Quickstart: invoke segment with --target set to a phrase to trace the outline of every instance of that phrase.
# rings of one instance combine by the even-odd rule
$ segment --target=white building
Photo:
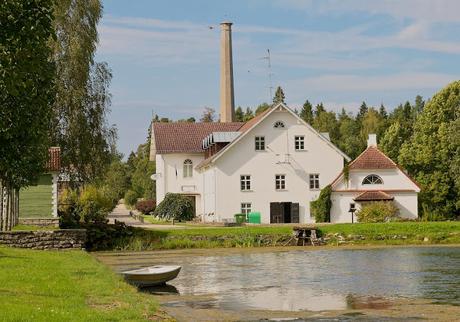
[[[309,202],[318,198],[320,190],[331,182],[342,169],[347,156],[329,141],[328,136],[319,133],[301,119],[284,104],[279,104],[246,123],[154,123],[152,129],[152,160],[155,155],[157,174],[156,179],[157,203],[161,202],[167,192],[181,193],[193,199],[196,206],[196,214],[206,221],[224,221],[233,219],[235,213],[261,212],[262,223],[273,223],[296,222],[304,223],[313,222],[310,212]]]
[[[420,189],[396,165],[373,146],[367,150],[349,166],[350,171],[349,182],[345,184],[343,174],[334,180],[344,167],[344,162],[351,159],[330,142],[328,134],[320,134],[283,103],[274,106],[245,123],[234,122],[233,66],[231,56],[231,22],[225,22],[220,25],[222,29],[221,48],[221,102],[219,123],[152,123],[151,160],[156,162],[156,200],[159,204],[168,192],[184,194],[193,200],[196,214],[204,221],[231,221],[237,213],[261,212],[261,223],[307,223],[315,221],[310,214],[310,202],[317,198],[321,189],[333,182],[333,205],[331,217],[333,222],[351,222],[350,204],[357,204],[365,200],[395,200],[404,217],[417,217],[417,193]],[[376,179],[371,186],[362,181]]]
[[[359,210],[363,204],[375,201],[393,201],[398,208],[400,217],[410,219],[414,219],[418,218],[418,206],[417,197],[421,187],[411,178],[393,161],[377,148],[376,139],[376,135],[369,135],[368,147],[364,152],[348,165],[348,179],[343,171],[332,183],[332,197],[331,222],[352,222],[352,215],[350,208]]]

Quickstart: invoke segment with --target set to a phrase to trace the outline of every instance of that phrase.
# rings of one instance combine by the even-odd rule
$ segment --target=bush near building
[[[356,213],[357,219],[358,217],[359,222],[364,223],[368,223],[387,222],[396,220],[398,217],[398,209],[393,202],[378,201],[380,202],[373,202],[363,205],[361,209]]]
[[[175,193],[167,193],[163,200],[154,211],[154,215],[162,219],[169,220],[179,220],[177,221],[185,220],[185,221],[194,219],[194,208],[191,200],[185,196]]]
[[[143,214],[146,215],[152,215],[156,207],[156,201],[151,199],[146,199],[148,200],[142,200],[137,202],[135,208]]]

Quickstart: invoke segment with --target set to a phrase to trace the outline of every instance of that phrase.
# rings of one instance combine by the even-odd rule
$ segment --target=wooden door
[[[271,202],[270,205],[270,223],[281,223],[283,222],[282,205],[281,203],[275,202]]]
[[[299,223],[299,203],[292,203],[291,206],[291,223]]]

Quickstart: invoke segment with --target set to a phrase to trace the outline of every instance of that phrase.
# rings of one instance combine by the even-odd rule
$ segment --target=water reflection
[[[290,311],[309,310],[313,311],[372,308],[376,309],[390,307],[392,298],[428,298],[440,303],[460,304],[460,247],[438,247],[422,248],[412,247],[410,248],[393,248],[353,250],[329,250],[245,253],[214,256],[181,256],[162,262],[160,252],[151,257],[144,254],[141,259],[136,259],[136,255],[123,256],[122,267],[129,268],[129,256],[135,265],[142,266],[154,264],[178,264],[182,266],[182,271],[178,278],[170,282],[181,295],[187,296],[187,303],[169,303],[173,305],[202,306],[236,310],[255,309]],[[190,296],[202,296],[195,301]],[[206,296],[206,300],[201,299]]]

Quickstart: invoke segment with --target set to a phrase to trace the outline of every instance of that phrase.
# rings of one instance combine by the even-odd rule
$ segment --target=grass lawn
[[[232,227],[210,227],[202,228],[147,230],[138,229],[132,237],[119,243],[116,249],[127,250],[144,250],[190,248],[240,247],[283,246],[292,236],[292,226],[254,226]],[[378,223],[368,224],[364,223],[348,224],[318,224],[319,234],[328,237],[326,243],[330,245],[336,245],[340,243],[368,245],[379,245],[383,244],[390,245],[441,244],[460,244],[460,222],[395,222],[393,223]]]
[[[83,251],[38,251],[0,247],[0,321],[134,321],[159,320],[159,316],[155,316],[158,306],[153,296],[137,292],[135,288],[127,284],[107,267],[97,262],[95,258]]]

